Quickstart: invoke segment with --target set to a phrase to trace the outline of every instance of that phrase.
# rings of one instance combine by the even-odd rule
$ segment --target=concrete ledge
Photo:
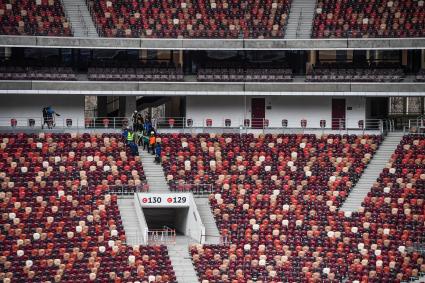
[[[53,47],[58,48],[89,48],[122,49],[173,49],[178,50],[182,49],[209,50],[268,50],[272,49],[281,50],[309,50],[332,49],[346,50],[347,49],[421,49],[425,48],[425,38],[394,38],[390,39],[386,38],[360,39],[159,39],[137,38],[99,38],[77,37],[54,37],[32,36],[14,36],[0,35],[0,47],[32,47],[49,48]]]
[[[373,96],[387,95],[387,93],[408,93],[412,96],[425,95],[425,83],[408,82],[406,83],[312,83],[300,82],[278,83],[238,83],[216,82],[217,83],[205,82],[107,82],[83,81],[0,81],[0,89],[5,93],[26,93],[43,93],[80,94],[89,93],[93,95],[106,95],[114,93],[117,95],[162,95],[166,94],[193,95],[246,95],[250,94],[279,95],[291,93],[293,95],[320,95],[320,93],[335,93],[335,95],[354,95],[354,93],[369,93]]]

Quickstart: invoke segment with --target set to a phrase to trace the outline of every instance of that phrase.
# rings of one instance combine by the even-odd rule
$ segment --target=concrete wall
[[[60,81],[0,81],[0,95],[5,94],[30,94],[37,95],[42,94],[73,95],[86,95],[90,96],[94,95],[113,96],[171,96],[194,95],[252,95],[258,93],[262,93],[274,95],[305,95],[305,93],[314,93],[317,95],[333,95],[334,92],[339,92],[338,95],[351,96],[416,96],[425,95],[425,83],[415,82],[411,75],[406,81],[398,83],[369,83],[355,82],[333,83],[288,82],[280,83],[271,83],[199,82],[190,81],[178,82],[113,82],[91,81],[76,81],[72,82]],[[370,92],[367,94],[359,94],[359,92]]]
[[[327,121],[327,127],[331,127],[332,109],[332,98],[337,98],[339,97],[325,96],[321,97],[315,96],[296,97],[294,96],[255,96],[258,97],[265,97],[266,107],[265,118],[270,120],[270,127],[281,127],[281,123],[282,119],[288,119],[288,127],[300,127],[300,119],[307,119],[309,127],[315,127],[319,128],[319,122],[322,118]],[[186,99],[186,117],[193,119],[194,126],[202,126],[206,118],[213,118],[213,126],[222,126],[224,119],[228,118],[232,120],[232,126],[239,126],[242,122],[245,116],[250,119],[251,117],[251,97],[237,96],[188,96]],[[347,127],[357,127],[358,120],[365,119],[366,110],[364,97],[346,97],[346,108],[351,107],[353,110],[346,110]],[[271,110],[266,108],[271,106]]]
[[[14,118],[18,120],[18,126],[26,126],[27,120],[23,118],[34,118],[38,125],[42,119],[42,107],[51,106],[55,111],[61,115],[60,117],[56,117],[56,123],[57,127],[63,126],[63,121],[68,118],[73,119],[73,125],[76,126],[78,121],[79,126],[84,126],[84,95],[69,95],[65,96],[49,95],[39,95],[35,96],[31,95],[1,95],[0,112],[0,126],[10,126],[10,118]]]
[[[243,121],[245,109],[244,104],[244,96],[221,96],[223,97],[215,96],[188,96],[186,99],[186,117],[193,119],[193,126],[197,127],[205,125],[205,119],[209,118],[213,119],[213,126],[222,126],[224,119],[231,119],[234,126]],[[249,101],[248,97],[245,101]]]
[[[184,49],[207,50],[217,50],[221,49],[234,50],[259,50],[266,49],[293,50],[291,49],[302,50],[327,49],[327,50],[340,49],[420,49],[425,45],[425,38],[378,38],[326,39],[225,39],[159,39],[137,38],[104,38],[72,37],[19,36],[0,35],[0,47],[16,47],[71,48],[97,48],[120,49]]]

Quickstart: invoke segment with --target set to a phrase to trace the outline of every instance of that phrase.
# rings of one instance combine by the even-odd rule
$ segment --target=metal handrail
[[[203,184],[187,183],[183,181],[174,181],[172,180],[168,182],[170,190],[174,192],[181,192],[183,193],[192,192],[194,196],[198,195],[208,195],[214,192],[214,188],[213,184]]]
[[[176,242],[176,230],[167,227],[167,229],[146,229],[147,237],[147,243],[148,245],[169,244],[175,244]]]
[[[200,239],[206,239],[207,237],[212,238],[219,238],[219,244],[222,245],[229,246],[231,243],[230,237],[225,235],[218,235],[220,236],[205,234],[201,234],[201,235]],[[201,240],[199,241],[201,244]]]
[[[81,24],[83,29],[86,36],[88,36],[88,29],[86,25],[86,23],[83,17],[82,12],[79,6],[78,5],[78,10],[80,21]]]
[[[296,32],[296,38],[299,38],[300,31],[301,29],[301,24],[302,18],[303,12],[302,14],[303,9],[301,8],[298,19],[298,24]]]
[[[130,118],[124,117],[85,117],[83,121],[79,116],[77,119],[64,116],[58,117],[53,115],[51,121],[41,116],[29,116],[25,117],[21,116],[4,117],[0,117],[0,127],[10,127],[13,129],[43,129],[47,130],[52,129],[115,129],[120,129],[129,126]],[[48,122],[52,123],[49,126]]]
[[[290,120],[292,126],[288,126],[290,119],[282,119],[280,122],[275,119],[271,120],[264,118],[245,119],[241,117],[231,119],[223,118],[219,119],[203,118],[199,118],[195,119],[183,117],[160,117],[156,119],[154,124],[157,129],[190,129],[194,128],[211,129],[215,128],[226,129],[237,129],[241,130],[256,129],[292,129],[315,130],[319,129],[326,130],[337,130],[341,131],[356,130],[368,131],[369,130],[377,130],[383,133],[386,131],[385,127],[384,120],[380,119],[370,119],[360,120],[341,118],[337,118],[329,120],[310,120],[302,119],[296,122],[297,126],[294,126],[294,120]],[[322,126],[321,121],[325,121],[326,126]],[[305,125],[303,125],[303,120],[305,121]],[[360,121],[362,126],[360,128]]]

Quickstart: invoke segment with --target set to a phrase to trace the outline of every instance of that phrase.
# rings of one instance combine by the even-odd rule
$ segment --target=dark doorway
[[[369,119],[386,119],[388,118],[388,114],[389,106],[388,107],[389,99],[386,97],[381,98],[377,97],[372,97],[374,98],[367,98],[366,103],[366,118]]]
[[[163,229],[167,227],[171,229],[175,229],[179,233],[184,234],[183,227],[187,217],[188,208],[177,208],[173,209],[167,208],[143,208],[143,212],[149,229],[152,230],[159,230]]]
[[[257,129],[262,128],[264,127],[265,111],[265,98],[252,98],[251,104],[252,118],[252,127]]]
[[[346,103],[345,99],[332,99],[332,129],[345,129],[346,108]]]

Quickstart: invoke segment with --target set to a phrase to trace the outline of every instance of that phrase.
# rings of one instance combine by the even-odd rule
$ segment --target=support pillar
[[[421,69],[424,69],[425,67],[425,50],[422,49],[421,52]]]
[[[402,50],[402,65],[405,66],[408,64],[408,50]]]
[[[306,72],[310,72],[312,69],[315,64],[316,66],[317,54],[316,50],[310,50],[308,54],[308,61],[306,65]]]

